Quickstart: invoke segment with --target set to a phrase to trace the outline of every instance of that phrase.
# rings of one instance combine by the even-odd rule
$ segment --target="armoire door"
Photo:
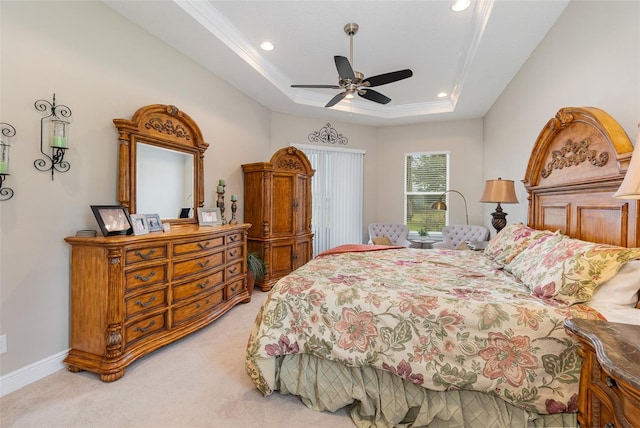
[[[297,210],[295,206],[296,192],[296,175],[288,174],[280,174],[274,173],[272,187],[273,191],[272,208],[271,218],[272,216],[271,233],[271,237],[279,237],[290,236],[295,235]]]

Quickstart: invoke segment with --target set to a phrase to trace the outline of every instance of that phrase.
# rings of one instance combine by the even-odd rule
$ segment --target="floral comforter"
[[[259,361],[273,359],[281,355],[303,353],[355,367],[370,366],[395,374],[409,382],[437,391],[456,389],[481,391],[495,395],[521,408],[543,414],[576,411],[580,364],[576,342],[565,334],[563,322],[567,317],[603,318],[585,305],[553,306],[531,295],[525,287],[481,252],[439,250],[393,249],[384,251],[333,254],[314,259],[278,282],[271,291],[257,317],[247,348],[246,369],[259,390],[267,396],[274,391],[273,379],[261,372]]]

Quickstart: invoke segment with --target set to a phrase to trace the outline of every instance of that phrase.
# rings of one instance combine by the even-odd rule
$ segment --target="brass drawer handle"
[[[614,428],[615,426],[613,422],[608,422],[605,426],[605,428]]]
[[[151,297],[146,303],[136,299],[135,304],[140,306],[142,307],[146,307],[156,300],[156,296],[155,295]]]
[[[230,256],[232,256],[232,257],[237,255],[238,253],[237,249],[234,249],[229,252]]]
[[[608,376],[606,376],[605,379],[606,385],[611,388],[617,387],[617,382],[612,378]]]
[[[238,268],[237,266],[232,266],[234,267],[229,268],[229,273],[231,273],[232,274],[237,272]]]
[[[210,262],[210,260],[208,259],[203,263],[198,261],[197,264],[202,268],[206,267]]]
[[[203,244],[199,242],[198,243],[197,245],[201,248],[199,249],[205,249],[209,246],[210,242],[211,241],[207,241]]]
[[[231,287],[231,291],[234,292],[238,289],[238,285],[233,286]]]
[[[198,282],[197,285],[199,287],[202,289],[206,288],[210,282],[208,278],[205,283],[202,283]]]
[[[135,279],[145,282],[149,281],[154,275],[155,277],[155,270],[152,270],[148,276],[144,277],[139,274],[137,274],[135,275]]]
[[[235,242],[238,241],[238,237],[235,235],[231,235],[230,237],[229,235],[229,239],[231,242]]]
[[[143,259],[147,259],[151,257],[155,252],[156,251],[155,249],[151,249],[147,254],[143,254],[140,250],[136,250],[134,254],[139,257]]]
[[[147,327],[139,327],[139,326],[134,329],[134,331],[145,333],[149,331],[151,328],[151,327],[155,325],[155,320],[151,320]]]

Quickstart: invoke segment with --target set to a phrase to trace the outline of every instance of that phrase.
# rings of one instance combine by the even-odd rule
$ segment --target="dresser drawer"
[[[163,289],[156,290],[128,298],[125,302],[126,313],[124,318],[128,319],[135,315],[136,315],[145,311],[160,307],[167,306],[167,288],[161,288]]]
[[[177,285],[173,285],[173,302],[177,302],[201,293],[210,291],[224,282],[224,272],[223,268],[218,270],[198,279],[190,281]]]
[[[233,247],[227,248],[226,257],[226,261],[229,262],[238,259],[244,259],[244,246],[235,246],[237,247]]]
[[[235,243],[239,243],[244,241],[244,233],[242,232],[236,232],[226,235],[227,242],[227,245],[232,245]]]
[[[125,258],[126,265],[129,265],[141,262],[163,259],[167,258],[167,244],[162,245],[148,246],[137,248],[132,248],[127,250]]]
[[[226,298],[227,300],[239,293],[245,288],[245,278],[242,278],[235,281],[228,283],[226,287]]]
[[[222,236],[201,240],[182,243],[178,243],[173,245],[173,253],[174,257],[209,250],[211,250],[224,245],[224,240]]]
[[[234,263],[226,265],[226,278],[227,280],[231,279],[236,276],[241,274],[244,273],[244,260],[240,260]]]
[[[220,289],[192,303],[174,308],[172,314],[172,328],[182,323],[203,315],[219,304],[223,301],[223,290],[221,287]]]
[[[148,336],[162,332],[166,329],[166,312],[154,315],[135,322],[126,327],[125,332],[126,344],[128,348],[132,343]]]
[[[197,275],[208,270],[210,270],[223,265],[223,250],[215,253],[211,253],[203,256],[173,263],[173,280],[177,280],[192,275]]]
[[[127,291],[136,289],[142,287],[165,283],[167,280],[167,264],[163,263],[158,265],[130,270],[126,274],[126,287]]]

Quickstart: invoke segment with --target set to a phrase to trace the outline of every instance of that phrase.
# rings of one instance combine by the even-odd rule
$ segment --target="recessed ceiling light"
[[[260,44],[261,49],[265,50],[266,51],[270,51],[274,50],[275,46],[269,41],[265,41]]]
[[[447,96],[449,94],[445,92],[439,92],[437,95],[438,98],[443,98]]]
[[[470,0],[454,0],[454,1],[451,7],[451,10],[455,12],[459,12],[464,10],[468,8],[470,6],[471,2]]]

